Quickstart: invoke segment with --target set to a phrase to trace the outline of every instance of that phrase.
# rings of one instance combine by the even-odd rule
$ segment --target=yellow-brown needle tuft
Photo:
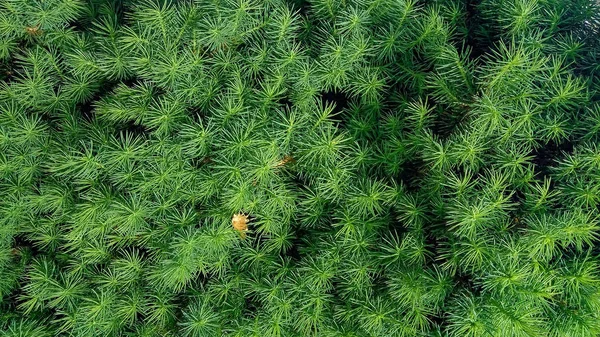
[[[28,34],[32,36],[37,36],[42,34],[42,32],[40,28],[36,26],[31,26],[33,27],[26,27],[26,29],[25,29]]]
[[[286,165],[286,164],[294,162],[295,160],[292,156],[286,155],[285,157],[276,164],[276,168],[278,168]]]
[[[243,239],[244,238],[245,238],[247,230],[248,230],[248,216],[242,213],[239,213],[232,216],[232,224],[233,228],[239,232]]]

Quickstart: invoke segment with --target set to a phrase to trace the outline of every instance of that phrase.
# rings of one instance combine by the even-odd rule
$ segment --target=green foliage
[[[39,0],[0,0],[0,336],[258,336],[271,337],[304,336],[592,337],[600,335],[600,264],[598,244],[600,224],[600,62],[600,9],[596,0],[486,0],[466,2],[453,0],[187,0],[183,1]]]

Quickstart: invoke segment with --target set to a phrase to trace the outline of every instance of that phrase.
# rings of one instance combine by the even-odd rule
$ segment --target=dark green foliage
[[[0,0],[0,336],[239,336],[346,336],[550,337],[600,336],[600,261],[598,248],[600,192],[600,45],[600,9],[596,0],[261,0],[111,1],[107,0]]]

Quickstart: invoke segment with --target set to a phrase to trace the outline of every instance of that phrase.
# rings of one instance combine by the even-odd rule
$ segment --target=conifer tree
[[[186,336],[339,337],[419,336],[456,337],[600,337],[600,96],[600,4],[589,0],[0,0],[0,337]]]

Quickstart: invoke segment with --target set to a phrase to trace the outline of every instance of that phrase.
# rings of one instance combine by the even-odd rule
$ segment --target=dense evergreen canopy
[[[600,95],[600,8],[595,0],[306,0],[0,0],[0,337],[174,336],[345,337],[443,336],[454,337],[600,337]]]

